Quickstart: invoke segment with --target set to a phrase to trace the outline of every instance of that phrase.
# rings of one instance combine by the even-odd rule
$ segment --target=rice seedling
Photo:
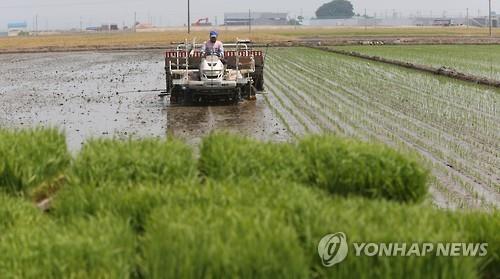
[[[144,227],[145,222],[152,210],[165,204],[178,197],[180,192],[186,192],[186,188],[200,187],[196,182],[188,181],[169,183],[171,184],[155,184],[149,183],[134,185],[126,185],[118,183],[114,184],[106,184],[105,187],[90,187],[83,185],[74,185],[65,188],[57,194],[52,205],[51,216],[59,220],[70,220],[74,218],[81,217],[97,216],[105,214],[112,214],[117,217],[121,218],[129,223],[136,233],[143,233]]]
[[[8,130],[0,129],[0,189],[12,194],[25,194],[30,190],[51,179],[63,173],[70,164],[71,158],[66,146],[65,136],[59,131],[55,129]]]
[[[383,145],[370,144],[352,140],[342,139],[331,136],[314,137],[310,136],[299,142],[299,149],[305,158],[305,168],[304,183],[314,185],[325,189],[334,194],[347,195],[358,195],[373,198],[382,198],[404,202],[422,201],[427,196],[427,170],[421,167],[416,158],[409,155],[403,155]]]
[[[170,139],[166,140],[151,139],[119,141],[113,140],[98,139],[90,141],[86,144],[78,155],[71,169],[71,179],[75,185],[98,186],[102,186],[108,183],[120,183],[129,185],[138,183],[149,182],[154,182],[166,184],[179,180],[195,179],[197,174],[196,169],[196,165],[191,148],[185,144],[179,141]]]
[[[0,193],[0,237],[6,233],[12,228],[20,226],[37,226],[43,224],[46,219],[38,209],[32,204],[20,198],[10,196],[4,193]]]
[[[45,215],[21,198],[0,192],[0,274],[7,278],[92,278],[237,277],[242,278],[267,277],[286,278],[339,277],[380,278],[394,277],[417,278],[427,277],[446,278],[491,278],[497,274],[500,263],[499,212],[455,212],[438,210],[422,203],[403,203],[386,200],[406,201],[421,200],[425,183],[425,171],[417,165],[415,159],[384,147],[331,136],[311,136],[289,144],[265,143],[225,133],[215,133],[204,140],[198,165],[192,157],[191,149],[177,142],[151,140],[131,141],[92,141],[90,147],[84,147],[71,171],[71,180],[55,196],[50,213]],[[361,242],[402,243],[445,242],[488,243],[488,255],[481,257],[439,257],[434,254],[418,257],[384,257],[356,256],[352,244]],[[323,267],[317,253],[317,245],[322,237],[333,232],[347,233],[351,252],[343,263],[332,268]],[[180,176],[170,176],[170,172],[187,163],[187,171]],[[196,179],[197,169],[205,176],[203,181]],[[153,168],[164,163],[165,158],[174,165]],[[126,171],[133,159],[141,163]],[[87,168],[94,163],[107,171]],[[115,177],[110,173],[115,166],[121,176]],[[142,161],[145,156],[151,163]]]
[[[141,264],[147,277],[218,277],[223,275],[233,277],[249,277],[262,276],[303,278],[318,277],[339,277],[380,278],[395,277],[416,278],[428,277],[445,278],[464,277],[479,278],[495,271],[498,260],[500,242],[495,232],[500,225],[490,221],[498,217],[498,213],[477,213],[470,215],[459,212],[446,212],[420,205],[405,205],[386,201],[351,198],[329,197],[324,191],[285,181],[243,179],[238,182],[208,180],[202,187],[185,188],[186,192],[157,210],[149,217],[142,240],[143,257]],[[347,259],[336,267],[326,268],[322,266],[316,251],[319,240],[325,235],[334,232],[346,232],[350,244],[364,242],[387,243],[485,242],[489,243],[488,255],[484,257],[438,257],[432,254],[422,257],[382,257],[356,256],[352,250]],[[254,251],[266,251],[257,255]]]
[[[127,223],[111,216],[88,218],[90,219],[77,218],[65,223],[46,222],[37,226],[17,226],[7,233],[0,236],[0,273],[4,278],[128,278],[132,273],[134,269],[135,237]]]
[[[167,277],[186,278],[214,278],[227,277],[250,278],[262,277],[271,278],[306,278],[308,273],[308,267],[302,250],[297,240],[297,236],[293,228],[272,217],[273,214],[266,209],[254,207],[241,210],[231,208],[211,206],[193,206],[188,208],[167,206],[154,212],[148,224],[144,238],[144,262],[145,274],[150,278],[163,278]]]
[[[204,139],[200,151],[200,156],[198,166],[201,174],[211,178],[220,179],[232,179],[237,180],[241,178],[253,177],[258,178],[263,177],[292,178],[297,175],[297,170],[300,169],[300,157],[292,145],[276,143],[262,143],[249,138],[234,135],[227,133],[213,133]]]
[[[261,143],[247,138],[223,134],[213,134],[203,141],[199,165],[200,171],[205,176],[216,179],[268,178],[279,179],[285,179],[325,189],[333,194],[342,195],[358,195],[373,198],[382,198],[404,202],[410,202],[421,201],[427,195],[427,171],[420,166],[416,159],[408,155],[403,155],[382,145],[374,145],[328,136],[312,136],[299,141],[298,145],[290,144]]]

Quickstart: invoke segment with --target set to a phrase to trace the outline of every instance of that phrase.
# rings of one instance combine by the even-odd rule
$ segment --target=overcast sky
[[[8,22],[17,20],[26,21],[31,27],[34,15],[38,14],[39,29],[52,28],[79,28],[81,17],[84,26],[95,26],[103,23],[132,24],[134,11],[138,14],[138,21],[145,22],[152,20],[155,25],[182,25],[186,22],[187,0],[48,0],[0,0],[0,30],[5,30]],[[447,15],[465,15],[467,7],[475,17],[479,12],[483,15],[487,15],[488,5],[488,0],[352,0],[356,12],[362,14],[366,8],[369,15],[392,15],[393,10],[407,15],[414,14],[441,16],[445,10]],[[290,16],[297,16],[302,13],[306,18],[312,17],[319,6],[329,0],[230,0],[191,0],[193,19],[204,17],[210,17],[213,22],[217,15],[219,24],[223,21],[223,12],[238,12],[252,10],[257,11],[288,12]],[[500,11],[500,0],[493,0],[493,8]]]

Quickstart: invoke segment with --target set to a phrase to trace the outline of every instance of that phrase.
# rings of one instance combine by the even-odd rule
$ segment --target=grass
[[[8,130],[0,129],[0,190],[19,195],[26,194],[33,189],[65,172],[70,163],[70,155],[67,149],[65,138],[61,132],[55,129],[14,130]]]
[[[173,42],[184,41],[187,37],[190,41],[196,37],[198,41],[203,41],[207,37],[208,29],[204,28],[194,28],[191,35],[187,35],[185,29],[173,28],[158,32],[118,33],[70,34],[30,37],[0,38],[0,50],[15,50],[45,48],[50,49],[83,48],[124,47],[130,47],[147,46],[151,47],[168,45]],[[388,37],[399,36],[421,37],[430,36],[488,36],[487,29],[473,28],[468,29],[464,28],[395,28],[373,27],[367,29],[352,27],[326,27],[322,28],[314,27],[275,27],[253,28],[253,32],[249,34],[246,28],[228,28],[220,27],[221,39],[225,41],[234,41],[238,38],[249,38],[260,43],[273,42],[283,42],[305,38],[333,39],[340,37],[377,37],[384,36]],[[496,36],[500,35],[500,30],[494,30]]]
[[[202,143],[199,167],[202,174],[213,179],[231,179],[236,180],[250,178],[262,179],[260,178],[285,179],[324,189],[333,194],[346,196],[353,195],[363,196],[371,198],[383,198],[405,202],[421,201],[425,198],[427,191],[427,171],[419,166],[416,159],[408,155],[402,155],[383,145],[373,145],[331,136],[311,136],[300,140],[298,144],[287,144],[263,143],[247,138],[222,133],[209,136]]]
[[[363,46],[337,47],[340,49],[359,52],[365,54],[419,64],[430,65],[436,67],[440,67],[444,66],[456,69],[461,72],[493,79],[500,80],[500,65],[495,61],[500,61],[500,45],[424,45],[422,46]]]
[[[205,139],[198,165],[189,148],[176,141],[145,140],[133,141],[93,140],[81,152],[67,173],[69,180],[55,195],[51,210],[45,215],[21,197],[0,193],[0,272],[4,278],[200,278],[238,277],[309,278],[328,277],[383,278],[394,277],[417,278],[491,278],[497,274],[500,262],[499,211],[483,212],[442,211],[420,202],[402,203],[388,200],[382,195],[349,196],[329,194],[332,181],[369,184],[376,180],[357,180],[353,178],[382,175],[391,178],[413,175],[409,170],[422,170],[412,164],[413,160],[387,148],[329,136],[308,137],[294,144],[261,143],[242,137],[219,133]],[[434,242],[488,242],[488,255],[484,257],[440,257],[430,254],[424,257],[356,257],[352,250],[344,262],[332,268],[323,268],[317,253],[318,242],[325,235],[334,232],[345,232],[352,249],[353,242]],[[189,157],[192,162],[185,167],[192,172],[171,172],[169,167],[151,167],[171,163],[178,171],[179,162],[186,163]],[[336,180],[336,170],[343,177],[351,176],[351,180]],[[313,182],[300,181],[308,172],[307,179],[314,178]],[[315,188],[306,183],[319,184]],[[88,169],[94,164],[100,168]]]

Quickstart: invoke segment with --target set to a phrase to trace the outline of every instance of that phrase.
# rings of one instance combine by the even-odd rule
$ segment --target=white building
[[[9,22],[8,25],[8,36],[19,36],[21,33],[26,32],[27,32],[27,23],[24,21],[17,21],[13,22]]]

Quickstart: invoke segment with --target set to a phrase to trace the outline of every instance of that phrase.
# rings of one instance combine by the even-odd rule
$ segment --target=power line
[[[188,29],[188,34],[192,33],[191,32],[191,21],[190,6],[190,0],[187,0],[187,11],[188,9],[187,13],[188,19],[187,25]]]
[[[492,2],[493,1],[489,0],[489,13],[488,17],[489,25],[488,23],[489,27],[489,34],[491,38],[492,36]]]

